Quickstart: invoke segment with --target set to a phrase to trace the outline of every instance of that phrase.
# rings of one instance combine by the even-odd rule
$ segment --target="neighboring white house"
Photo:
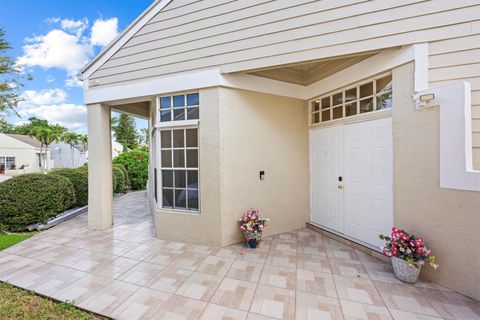
[[[72,148],[69,143],[61,142],[55,142],[49,145],[50,152],[50,156],[51,160],[53,160],[55,168],[75,168],[83,165],[87,162],[88,158],[88,149],[80,144],[74,147],[73,148],[73,155],[72,152]]]
[[[278,233],[313,225],[378,251],[381,245],[378,234],[388,232],[393,225],[425,237],[443,266],[434,273],[426,271],[425,276],[480,300],[480,173],[472,168],[480,168],[480,2],[476,0],[395,1],[377,0],[365,1],[339,0],[215,1],[161,0],[154,3],[82,70],[80,78],[84,81],[84,96],[88,109],[90,161],[96,163],[89,171],[89,225],[91,229],[106,229],[112,226],[112,193],[110,119],[112,110],[149,118],[150,146],[149,199],[158,238],[227,246],[242,239],[235,220],[248,208],[255,207],[272,219],[267,232]]]
[[[0,165],[5,165],[5,173],[7,174],[14,175],[24,173],[41,172],[40,159],[40,151],[41,143],[36,139],[27,135],[9,134],[0,134]],[[50,150],[47,148],[46,157],[47,161],[46,166],[47,170],[53,167],[53,162],[50,158]]]

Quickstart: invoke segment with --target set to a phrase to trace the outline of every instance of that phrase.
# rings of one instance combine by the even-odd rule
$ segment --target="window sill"
[[[348,117],[341,118],[324,122],[309,125],[310,128],[325,127],[341,124],[349,124],[379,119],[384,118],[391,117],[392,113],[392,109],[387,109],[385,110],[379,110]]]
[[[161,122],[157,122],[155,125],[156,128],[162,128],[179,127],[183,127],[198,126],[199,122],[199,120],[197,119],[195,120],[189,120],[175,121]]]
[[[198,211],[185,210],[177,209],[169,209],[158,207],[156,209],[156,213],[162,214],[177,215],[199,216],[200,216],[201,212],[200,210]]]

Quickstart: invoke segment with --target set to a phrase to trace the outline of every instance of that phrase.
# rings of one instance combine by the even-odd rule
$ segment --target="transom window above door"
[[[387,74],[338,90],[333,93],[319,97],[310,102],[310,124],[316,124],[376,111],[390,109],[392,106],[392,74]]]

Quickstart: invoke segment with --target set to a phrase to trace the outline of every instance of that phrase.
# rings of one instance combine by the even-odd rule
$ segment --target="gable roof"
[[[27,144],[32,146],[36,148],[40,148],[41,146],[41,142],[35,138],[27,135],[13,134],[5,134],[8,136],[12,138]]]
[[[79,80],[85,80],[118,51],[129,39],[160,11],[168,5],[173,0],[154,0],[152,4],[148,7],[129,25],[98,54],[82,68],[77,76]]]

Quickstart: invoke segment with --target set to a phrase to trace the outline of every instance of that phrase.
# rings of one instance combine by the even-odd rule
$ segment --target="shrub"
[[[125,178],[124,174],[121,169],[120,169],[116,167],[112,167],[113,178],[115,181],[115,183],[113,185],[113,189],[115,193],[121,193],[125,191]]]
[[[128,175],[128,173],[124,165],[120,164],[113,164],[113,167],[115,167],[121,170],[122,170],[125,179],[124,180],[124,191],[128,190],[128,189],[130,185],[130,181]]]
[[[123,164],[128,172],[128,176],[130,180],[131,184],[131,189],[136,190],[141,190],[146,188],[146,184],[148,179],[148,153],[147,151],[135,149],[130,151],[119,154],[113,161],[114,164]]]
[[[68,178],[73,185],[75,192],[76,203],[73,205],[79,207],[84,206],[88,204],[88,172],[83,169],[60,168],[58,169],[54,169],[48,174],[59,175]]]
[[[61,212],[65,211],[75,203],[75,193],[74,188],[69,179],[59,175],[31,174],[24,174],[12,178],[0,184],[0,224],[3,224],[7,230],[16,231],[24,230],[30,224],[46,222],[50,218]]]

